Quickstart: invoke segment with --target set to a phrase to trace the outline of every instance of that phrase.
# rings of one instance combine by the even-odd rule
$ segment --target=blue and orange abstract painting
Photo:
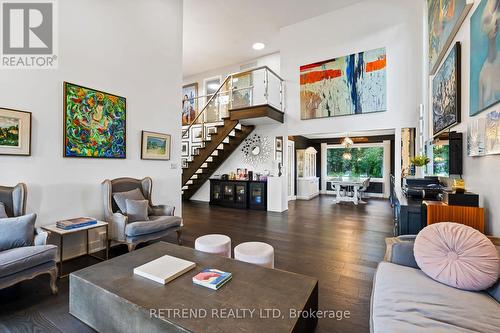
[[[387,61],[385,47],[312,64],[300,66],[300,83],[301,119],[310,119],[386,111],[387,107],[387,94],[386,73]]]
[[[113,95],[65,82],[64,87],[64,121],[65,125],[64,134],[64,157],[122,158],[126,158],[126,98]]]

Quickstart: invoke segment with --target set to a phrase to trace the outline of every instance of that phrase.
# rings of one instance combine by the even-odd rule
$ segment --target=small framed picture
[[[201,126],[192,126],[191,129],[191,140],[193,143],[196,142],[202,142],[203,140],[203,127]]]
[[[182,129],[182,139],[185,140],[189,139],[190,137],[190,133],[191,131],[188,126],[183,126]]]
[[[184,168],[188,168],[188,159],[186,158],[181,158],[181,167]]]
[[[31,155],[31,132],[32,114],[28,112],[9,109],[4,108],[0,108],[0,155],[6,155],[29,156]]]
[[[281,136],[277,136],[275,140],[275,148],[276,152],[282,152],[283,150],[283,137]]]
[[[189,145],[189,141],[182,141],[181,146],[181,156],[186,157],[188,157],[190,154]]]
[[[283,163],[283,156],[282,154],[284,153],[280,152],[276,152],[276,161],[280,163]]]
[[[211,139],[211,135],[217,133],[217,127],[213,126],[209,126],[207,127],[206,128],[206,139],[209,140]]]
[[[142,131],[142,140],[141,155],[141,159],[148,160],[170,160],[171,139],[170,135],[166,134],[144,131]]]
[[[191,149],[191,155],[194,156],[198,154],[199,150],[201,147],[201,145],[198,145],[192,144]]]

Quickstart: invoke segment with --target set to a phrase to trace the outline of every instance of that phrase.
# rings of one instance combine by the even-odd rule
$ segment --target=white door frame
[[[296,200],[295,189],[295,142],[287,139],[287,172],[288,170],[287,177],[287,193],[288,201],[292,200]]]

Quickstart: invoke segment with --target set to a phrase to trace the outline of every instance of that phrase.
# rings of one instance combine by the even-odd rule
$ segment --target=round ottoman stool
[[[231,239],[227,236],[219,234],[211,234],[198,237],[195,241],[195,249],[203,252],[220,255],[226,257],[231,258]]]
[[[274,268],[274,248],[270,245],[265,243],[259,242],[247,242],[240,244],[234,248],[234,258],[237,260],[258,265],[270,268]]]

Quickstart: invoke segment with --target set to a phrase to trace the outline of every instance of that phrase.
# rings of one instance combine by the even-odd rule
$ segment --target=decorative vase
[[[424,166],[415,166],[415,174],[416,178],[424,178]]]

